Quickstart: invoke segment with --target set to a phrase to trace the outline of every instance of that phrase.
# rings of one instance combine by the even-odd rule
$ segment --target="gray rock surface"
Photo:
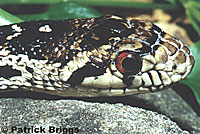
[[[148,103],[149,103],[155,107],[155,109],[150,109],[152,110],[165,115],[174,121],[180,125],[178,126],[182,126],[182,129],[190,130],[188,131],[192,134],[200,134],[200,118],[191,107],[191,106],[186,103],[175,91],[171,89],[167,89],[160,92],[153,93],[147,94],[139,94],[135,96],[132,96],[130,97],[134,97],[142,99],[148,101]]]
[[[146,109],[157,112],[157,113],[165,115],[171,119],[178,124],[181,129],[189,131],[192,134],[200,134],[200,107],[197,103],[192,109],[191,105],[193,105],[194,101],[194,96],[190,96],[192,92],[191,89],[186,89],[178,87],[180,88],[176,89],[180,92],[184,93],[186,97],[189,97],[187,99],[193,101],[190,103],[186,103],[185,98],[180,97],[175,91],[170,88],[162,91],[153,93],[141,94],[123,97],[102,98],[90,98],[85,101],[98,102],[106,102],[114,104],[119,102],[133,107],[139,107],[145,109]],[[187,92],[190,91],[190,93]]]
[[[13,98],[0,98],[0,116],[1,114],[0,122],[1,130],[6,131],[7,129],[10,134],[12,129],[15,130],[14,133],[19,133],[23,131],[25,133],[24,131],[31,133],[39,131],[44,132],[48,134],[51,127],[52,133],[57,127],[57,134],[65,131],[73,133],[79,131],[80,134],[95,133],[112,134],[177,134],[188,134],[188,132],[181,130],[177,124],[165,116],[160,114],[139,108],[129,106],[120,104],[94,103],[80,101],[74,100],[37,100],[33,99]],[[30,128],[30,130],[27,129]]]

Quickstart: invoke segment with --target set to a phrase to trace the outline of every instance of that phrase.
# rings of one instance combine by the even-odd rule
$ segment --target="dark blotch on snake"
[[[31,73],[35,72],[34,71],[33,68],[31,68],[27,66],[26,65],[26,70]]]
[[[77,85],[81,84],[81,83],[84,79],[86,77],[94,76],[98,76],[104,74],[106,70],[106,69],[102,67],[98,68],[94,67],[96,66],[91,65],[91,63],[87,63],[85,66],[75,71],[67,81],[66,83],[72,85],[70,86],[75,87]]]
[[[158,71],[157,71],[159,78],[161,81],[163,85],[164,85],[161,73]]]
[[[4,77],[4,78],[8,79],[14,76],[21,76],[21,71],[16,70],[12,68],[13,67],[6,65],[8,66],[4,66],[0,67],[0,77]]]
[[[152,35],[151,38],[150,38],[146,41],[150,43],[150,45],[154,45],[156,42],[158,38],[158,35],[156,34],[152,31],[150,31]]]
[[[154,83],[152,75],[149,71],[148,74],[148,75],[152,83],[153,86],[154,84]]]
[[[100,46],[109,42],[109,38],[112,37],[121,36],[121,39],[124,35],[120,32],[127,28],[121,23],[121,21],[113,19],[109,19],[111,20],[105,20],[101,22],[95,22],[91,27],[92,31],[91,29],[87,34],[84,35],[84,39],[80,44],[79,46],[83,49],[86,50],[93,50],[95,48],[100,47]],[[98,37],[99,39],[100,40],[95,40],[95,39],[91,37]]]
[[[152,28],[150,29],[153,31],[157,31],[155,32],[161,33],[162,31],[159,27],[153,24]]]
[[[155,55],[155,51],[158,49],[159,45],[155,45],[153,48],[152,54],[153,54],[154,57]]]
[[[128,87],[130,87],[132,84],[132,82],[134,78],[132,77],[124,77],[123,79],[123,83]]]

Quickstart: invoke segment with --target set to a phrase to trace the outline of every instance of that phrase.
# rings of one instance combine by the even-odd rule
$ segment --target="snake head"
[[[139,90],[139,92],[143,92],[156,91],[163,89],[187,77],[190,73],[194,65],[194,59],[189,50],[181,41],[170,35],[161,30],[160,28],[148,21],[131,20],[126,22],[132,26],[127,30],[130,34],[126,37],[121,40],[117,41],[115,45],[116,52],[111,55],[112,61],[110,65],[110,69],[115,78],[117,82],[113,82],[112,87],[127,87],[127,91],[131,93],[134,90]],[[129,32],[132,28],[133,33]]]
[[[170,86],[175,83],[176,83],[185,78],[189,75],[194,65],[194,59],[189,50],[181,41],[163,31],[158,27],[152,23],[148,21],[136,20],[129,20],[123,19],[117,16],[107,16],[100,20],[105,19],[101,23],[104,28],[99,25],[94,25],[97,26],[94,31],[97,35],[106,36],[108,40],[108,44],[102,45],[97,49],[102,58],[102,63],[106,63],[105,70],[106,71],[95,77],[87,77],[83,80],[82,85],[95,87],[101,89],[99,94],[111,96],[116,95],[124,95],[158,91]],[[98,32],[103,30],[105,32]],[[109,91],[105,90],[109,88]],[[95,62],[92,63],[96,64]]]

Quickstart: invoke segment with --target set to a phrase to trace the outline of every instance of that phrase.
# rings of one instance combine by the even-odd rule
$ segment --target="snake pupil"
[[[131,58],[125,58],[122,62],[122,66],[125,70],[129,72],[133,70],[135,70],[136,63],[135,59]]]

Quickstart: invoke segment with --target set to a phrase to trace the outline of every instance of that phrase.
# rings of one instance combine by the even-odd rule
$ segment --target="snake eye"
[[[140,56],[136,54],[133,52],[129,51],[125,51],[118,54],[120,55],[117,56],[116,63],[117,68],[122,74],[129,75],[134,75],[136,74],[141,70],[142,66],[142,61],[140,57],[138,57]]]

